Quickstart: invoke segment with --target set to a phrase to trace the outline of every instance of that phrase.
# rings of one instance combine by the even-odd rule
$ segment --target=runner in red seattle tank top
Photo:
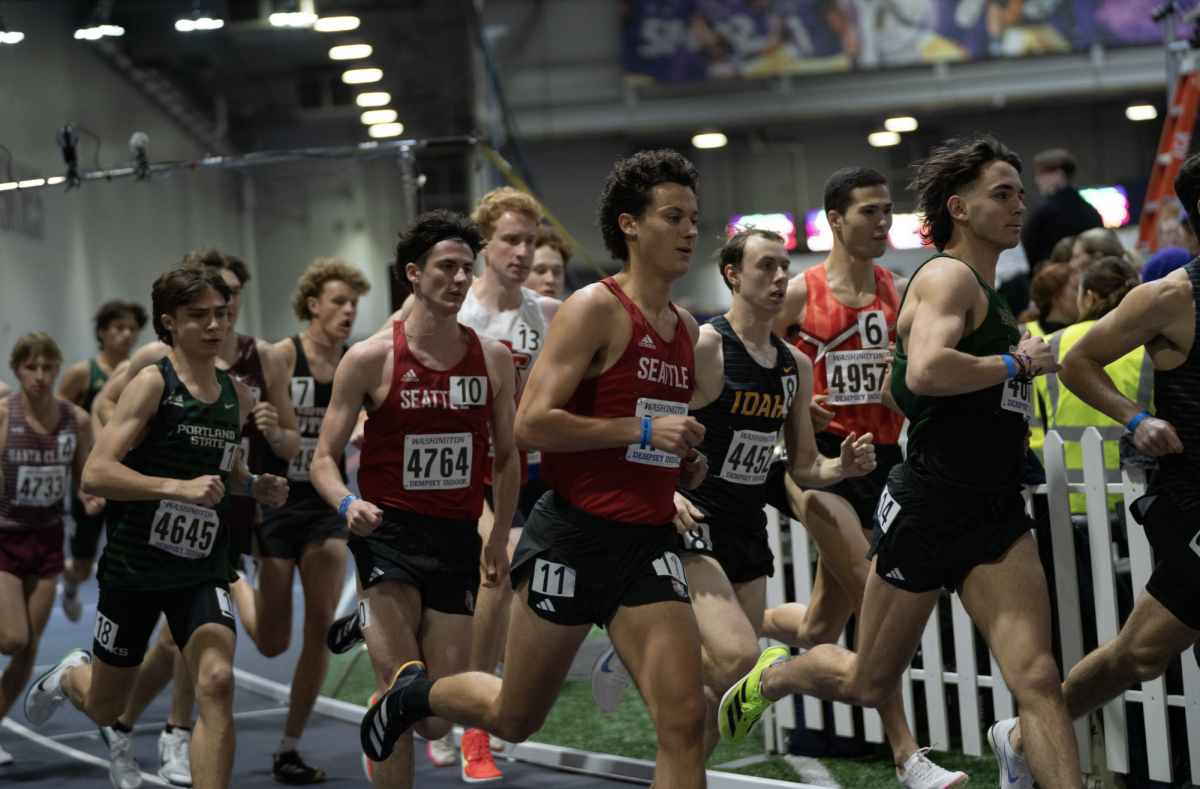
[[[571,413],[598,418],[686,415],[694,386],[694,357],[692,339],[680,321],[674,339],[668,343],[650,326],[640,310],[611,277],[601,281],[618,297],[633,323],[630,340],[618,362],[595,378],[583,380],[564,408]],[[613,520],[634,523],[657,524],[670,522],[675,514],[673,495],[680,462],[678,455],[633,444],[625,448],[563,453],[544,453],[543,473],[550,488],[584,512]]]
[[[482,511],[484,462],[488,455],[488,434],[493,396],[480,340],[471,328],[460,327],[469,336],[470,348],[462,360],[450,370],[433,370],[421,365],[409,348],[402,320],[393,322],[393,372],[387,397],[367,421],[358,482],[364,498],[373,503],[444,518],[475,520]]]

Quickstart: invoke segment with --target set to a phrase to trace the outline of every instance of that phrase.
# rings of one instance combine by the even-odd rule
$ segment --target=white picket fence
[[[1128,512],[1128,506],[1145,491],[1145,474],[1139,469],[1123,470],[1120,483],[1106,483],[1101,432],[1092,427],[1083,432],[1083,483],[1068,484],[1062,439],[1053,430],[1047,435],[1044,448],[1047,483],[1026,493],[1047,495],[1064,670],[1068,671],[1084,657],[1079,593],[1068,495],[1086,493],[1097,637],[1101,645],[1116,637],[1120,626],[1116,597],[1117,566],[1107,513],[1107,494],[1122,494],[1127,510],[1130,582],[1135,600],[1141,593],[1155,565],[1146,535]],[[963,752],[982,756],[986,747],[983,731],[992,721],[981,719],[980,688],[991,692],[996,720],[1012,716],[1015,706],[994,658],[990,656],[991,674],[977,674],[975,629],[956,594],[952,598],[954,673],[942,669],[943,644],[938,609],[934,610],[921,638],[924,669],[909,668],[901,685],[907,717],[912,725],[914,693],[923,692],[931,740],[937,751],[950,749],[946,686],[956,685]],[[1167,695],[1164,678],[1142,683],[1140,691],[1132,688],[1103,708],[1106,764],[1112,772],[1129,773],[1130,767],[1125,701],[1142,704],[1150,779],[1165,782],[1174,781],[1167,713],[1168,707],[1184,707],[1193,783],[1200,783],[1200,671],[1189,650],[1182,658],[1184,695]],[[813,583],[811,569],[816,550],[800,522],[791,523],[790,551],[785,555],[777,510],[767,506],[768,529],[775,556],[775,574],[767,583],[767,608],[786,602],[784,564],[791,564],[794,576],[794,601],[808,603]],[[776,704],[764,725],[768,752],[786,751],[786,735],[797,726],[794,704],[790,698]],[[1092,742],[1086,717],[1075,723],[1082,772],[1092,771]],[[833,730],[840,736],[855,735],[852,707],[837,702],[833,706]],[[884,742],[882,723],[875,710],[863,709],[864,739],[875,744]],[[820,730],[826,727],[820,700],[803,697],[805,727]]]

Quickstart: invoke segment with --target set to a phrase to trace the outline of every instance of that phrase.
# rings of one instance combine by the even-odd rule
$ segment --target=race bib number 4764
[[[441,489],[453,489],[470,487],[471,481],[471,469],[473,446],[473,437],[470,432],[458,433],[428,434],[409,434],[405,436],[403,485],[406,490]]]

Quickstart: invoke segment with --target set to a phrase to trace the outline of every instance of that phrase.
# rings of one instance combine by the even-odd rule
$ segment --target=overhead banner
[[[667,83],[741,77],[749,78],[819,73],[911,65],[1087,51],[1095,44],[1112,47],[1157,43],[1162,41],[1161,25],[1150,20],[1151,9],[1161,0],[622,0],[624,69],[631,84]]]

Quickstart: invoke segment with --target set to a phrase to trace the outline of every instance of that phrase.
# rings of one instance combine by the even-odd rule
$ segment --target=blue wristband
[[[642,417],[642,423],[640,447],[643,449],[648,449],[650,445],[651,435],[651,417]]]
[[[1133,433],[1142,420],[1153,415],[1148,411],[1143,411],[1139,413],[1131,420],[1127,426],[1127,430],[1131,433]]]
[[[1017,367],[1014,358],[1010,355],[1002,355],[1001,357],[1004,361],[1006,365],[1008,373],[1007,378],[1010,379],[1014,379],[1017,374]]]
[[[255,496],[253,492],[252,487],[255,481],[260,478],[261,475],[255,474],[250,477],[247,483],[247,496],[251,497]]]
[[[339,510],[339,515],[344,517],[349,505],[352,501],[361,498],[354,494],[348,494],[342,501]]]

